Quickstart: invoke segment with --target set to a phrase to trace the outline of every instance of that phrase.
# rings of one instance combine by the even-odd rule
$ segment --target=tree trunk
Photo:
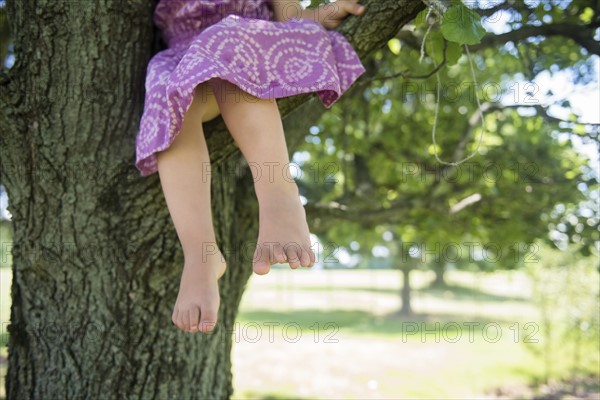
[[[14,231],[12,300],[7,381],[7,394],[9,399],[92,398],[226,398],[232,394],[230,353],[232,329],[245,284],[251,273],[251,257],[257,234],[257,208],[249,170],[233,174],[240,164],[240,155],[229,135],[225,135],[222,120],[206,125],[213,170],[212,200],[217,239],[229,266],[220,283],[221,305],[218,330],[212,335],[183,333],[171,324],[171,316],[183,263],[182,255],[160,187],[158,174],[142,179],[134,166],[135,138],[143,105],[145,68],[154,50],[152,14],[156,2],[145,0],[80,2],[47,0],[13,0],[6,3],[15,46],[16,63],[9,73],[0,70],[0,180],[8,191]],[[342,27],[362,57],[384,43],[424,7],[418,0],[382,0],[365,2],[374,11],[361,21],[350,21]],[[308,99],[306,95],[279,102],[283,115]]]
[[[431,286],[435,288],[438,288],[443,287],[446,285],[445,278],[445,263],[443,262],[434,262],[432,266],[435,274],[434,280],[431,282]]]
[[[401,289],[401,308],[398,314],[405,316],[412,315],[413,313],[411,302],[411,294],[410,277],[410,273],[412,270],[411,266],[407,264],[401,268],[403,285]]]

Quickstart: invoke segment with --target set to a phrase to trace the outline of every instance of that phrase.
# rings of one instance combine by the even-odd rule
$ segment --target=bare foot
[[[295,269],[299,266],[308,267],[314,265],[315,256],[311,246],[309,231],[304,208],[299,198],[297,188],[294,183],[294,190],[280,192],[276,194],[267,196],[259,196],[259,233],[256,250],[254,254],[253,263],[254,272],[261,275],[269,272],[271,264],[288,262],[291,268]]]
[[[217,280],[225,273],[226,263],[221,253],[212,254],[200,254],[196,256],[186,258],[180,282],[180,288],[172,316],[172,322],[182,330],[188,332],[202,332],[207,333],[212,331],[216,325],[220,298]]]

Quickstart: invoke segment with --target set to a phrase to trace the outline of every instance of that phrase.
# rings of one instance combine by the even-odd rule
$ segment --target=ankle
[[[201,245],[195,247],[191,249],[184,249],[184,256],[185,264],[196,264],[201,263],[203,264],[211,262],[225,262],[225,259],[222,253],[216,244],[216,242],[205,242]]]
[[[268,204],[277,203],[284,199],[298,199],[300,194],[297,184],[294,182],[283,181],[281,182],[276,182],[264,184],[255,184],[255,190],[259,204]]]

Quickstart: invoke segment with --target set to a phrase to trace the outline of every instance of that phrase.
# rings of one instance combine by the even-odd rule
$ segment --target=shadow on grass
[[[505,296],[486,292],[478,289],[460,285],[450,284],[446,284],[441,286],[434,286],[412,289],[412,293],[424,296],[430,296],[445,299],[450,299],[460,301],[476,301],[499,302],[513,301],[516,302],[528,302],[529,300],[523,297],[513,296]],[[296,290],[315,291],[319,291],[323,292],[335,290],[337,292],[341,291],[364,292],[380,294],[400,295],[400,288],[396,289],[390,288],[364,287],[304,286],[299,286]]]
[[[516,296],[506,296],[498,294],[489,293],[477,288],[453,284],[446,284],[448,283],[438,286],[431,286],[414,290],[415,292],[436,297],[456,299],[457,300],[502,302],[506,301],[525,302],[529,302],[530,300],[524,297]]]
[[[531,378],[529,385],[503,386],[492,389],[490,392],[493,396],[500,398],[517,398],[537,400],[587,399],[600,399],[600,382],[595,374],[579,376],[572,376],[559,379],[555,379],[547,380],[541,377]]]
[[[264,400],[311,400],[315,398],[303,397],[297,397],[295,396],[291,398],[289,394],[267,393],[258,393],[249,391],[243,393],[243,399]]]
[[[310,309],[306,310],[283,311],[259,310],[241,312],[237,320],[240,324],[257,324],[263,326],[272,325],[279,328],[283,328],[292,324],[297,324],[304,332],[310,332],[318,330],[326,332],[338,332],[342,334],[369,335],[383,335],[394,336],[399,335],[421,337],[417,334],[423,331],[442,331],[446,335],[458,335],[469,331],[480,332],[489,324],[510,324],[510,321],[488,319],[463,315],[441,314],[420,314],[405,316],[395,313],[383,316],[376,315],[362,310],[327,310]]]

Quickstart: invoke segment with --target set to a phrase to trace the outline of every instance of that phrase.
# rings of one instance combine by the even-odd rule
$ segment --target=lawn
[[[526,276],[518,271],[483,274],[454,271],[447,274],[447,285],[440,289],[428,289],[432,274],[420,270],[413,273],[413,316],[399,316],[401,277],[396,270],[295,270],[275,268],[267,276],[252,276],[243,298],[237,325],[233,333],[234,399],[310,399],[333,398],[368,399],[433,398],[495,398],[495,392],[515,390],[519,393],[527,393],[527,385],[542,378],[545,366],[542,357],[535,356],[535,350],[542,350],[542,333],[536,330],[540,323],[538,312],[531,302],[532,288]],[[8,322],[10,269],[0,269],[0,319]],[[552,376],[561,377],[567,373],[568,366],[566,362],[553,364]],[[0,373],[4,378],[6,365],[3,358]],[[0,399],[4,393],[4,383],[0,382]],[[0,357],[6,357],[6,347],[2,346]]]
[[[530,289],[524,275],[517,273],[499,273],[483,275],[456,272],[448,275],[449,286],[436,290],[425,289],[433,276],[424,272],[415,271],[413,305],[416,315],[409,318],[398,315],[401,280],[399,272],[382,270],[326,271],[275,270],[266,276],[253,276],[243,299],[233,350],[235,398],[457,398],[480,397],[497,387],[508,385],[525,385],[542,372],[542,366],[515,336],[525,323],[535,321],[537,311],[527,302]]]

